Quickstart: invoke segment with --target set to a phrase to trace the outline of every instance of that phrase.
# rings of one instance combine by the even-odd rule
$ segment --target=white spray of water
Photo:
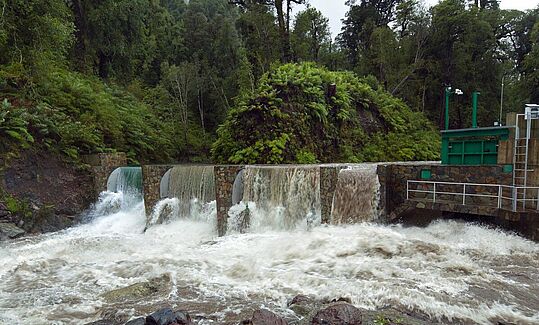
[[[309,226],[320,224],[320,171],[318,167],[308,166],[266,167],[262,166],[247,166],[239,176],[243,181],[242,192],[243,190],[242,201],[234,206],[229,212],[229,231],[245,231],[245,229],[238,229],[233,227],[248,226],[250,232],[261,232],[275,230],[305,229]],[[247,214],[250,222],[244,222]],[[233,197],[238,197],[238,193],[233,193]],[[234,186],[236,190],[240,186]]]
[[[331,224],[351,224],[361,222],[377,220],[379,216],[380,184],[377,173],[377,164],[363,164],[350,167],[340,170],[337,184],[333,200],[331,215]]]
[[[372,309],[390,305],[421,312],[446,323],[463,320],[470,323],[489,324],[500,321],[521,324],[538,324],[539,317],[539,245],[514,235],[476,225],[451,221],[438,221],[425,228],[377,225],[368,223],[340,226],[318,226],[307,231],[300,227],[287,230],[281,226],[256,226],[256,219],[265,220],[258,203],[249,203],[249,209],[253,210],[255,229],[265,229],[244,234],[234,233],[222,238],[215,237],[215,207],[200,211],[187,218],[172,218],[168,223],[155,225],[144,232],[146,222],[142,203],[122,204],[128,200],[121,194],[108,193],[95,207],[96,211],[113,211],[96,217],[86,224],[61,232],[0,243],[0,324],[79,324],[97,320],[109,306],[102,294],[112,290],[166,275],[170,277],[172,286],[167,293],[138,302],[113,305],[116,312],[129,316],[141,315],[136,311],[147,305],[189,305],[194,298],[179,294],[186,288],[196,293],[196,303],[208,305],[205,316],[217,318],[221,324],[232,311],[244,309],[246,304],[263,305],[271,304],[286,311],[286,301],[298,293],[323,298],[349,297],[356,306]],[[101,205],[119,205],[123,207],[118,211]],[[231,210],[231,216],[244,207],[239,205]],[[272,221],[281,212],[269,211]]]
[[[215,238],[215,228],[206,222],[180,219],[165,225],[156,225],[143,233],[144,215],[135,209],[129,214],[122,212],[64,232],[6,243],[0,246],[0,323],[44,323],[75,324],[98,319],[99,310],[107,306],[101,295],[107,291],[167,274],[171,276],[175,285],[197,289],[199,302],[226,304],[228,309],[241,309],[246,300],[260,299],[260,305],[271,301],[285,309],[286,301],[296,294],[305,294],[325,298],[349,297],[355,305],[370,309],[394,305],[422,312],[448,322],[455,319],[463,319],[486,325],[496,320],[525,324],[539,323],[539,273],[539,245],[512,235],[474,225],[449,221],[437,222],[426,228],[407,228],[367,224],[319,227],[306,231],[268,231],[264,233],[235,234],[221,238]],[[173,303],[182,303],[182,295],[173,297]],[[132,306],[126,306],[123,312],[133,314]],[[165,294],[161,299],[166,303],[172,298]],[[222,309],[215,312],[214,316],[225,313]]]

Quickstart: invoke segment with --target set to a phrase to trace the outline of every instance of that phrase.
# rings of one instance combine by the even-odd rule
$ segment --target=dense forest
[[[526,11],[502,10],[496,0],[444,0],[428,9],[417,0],[348,0],[349,11],[342,23],[342,31],[334,40],[330,35],[328,19],[305,0],[43,0],[0,0],[0,153],[15,153],[19,148],[36,147],[59,152],[75,160],[82,154],[111,151],[126,151],[131,162],[205,161],[228,162],[267,162],[362,161],[384,159],[431,159],[437,156],[435,127],[443,125],[443,89],[450,85],[462,89],[465,95],[452,98],[451,124],[453,128],[470,126],[471,93],[480,90],[479,125],[489,126],[499,118],[501,87],[505,84],[504,111],[520,111],[526,102],[539,102],[539,9]],[[370,131],[357,110],[363,108],[379,114],[384,132]],[[278,123],[267,132],[254,130],[248,113],[264,107],[259,124]],[[306,9],[299,11],[298,4],[307,4]],[[260,100],[274,100],[260,106]]]

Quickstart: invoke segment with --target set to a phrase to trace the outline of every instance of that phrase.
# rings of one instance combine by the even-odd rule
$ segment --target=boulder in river
[[[322,302],[312,297],[304,295],[296,295],[292,300],[288,302],[288,308],[292,310],[297,315],[304,318],[312,318],[315,312],[319,309],[322,304]]]
[[[0,240],[14,239],[20,237],[25,234],[25,231],[14,224],[12,223],[0,223]]]
[[[179,311],[174,312],[171,308],[164,308],[153,313],[146,317],[146,325],[189,325],[193,324],[190,316],[187,312]]]
[[[288,323],[283,319],[277,315],[270,311],[265,309],[257,309],[253,314],[252,318],[249,320],[243,321],[242,324],[249,325],[287,325]]]
[[[348,303],[344,302],[338,302],[327,307],[321,310],[316,314],[312,320],[311,325],[358,325],[362,324],[362,314],[360,310],[354,306]]]
[[[136,283],[126,287],[113,290],[106,292],[103,296],[108,303],[117,302],[137,300],[160,294],[164,294],[170,286],[170,278],[168,275],[164,275],[158,278],[154,278],[144,282]]]

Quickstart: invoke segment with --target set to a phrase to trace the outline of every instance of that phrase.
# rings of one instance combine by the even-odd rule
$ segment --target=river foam
[[[539,323],[539,245],[513,235],[475,225],[452,221],[438,221],[425,228],[377,225],[368,223],[343,226],[321,226],[308,230],[304,229],[239,233],[220,238],[216,237],[214,224],[202,220],[178,219],[166,224],[153,226],[146,231],[142,203],[128,209],[97,218],[87,224],[57,233],[21,239],[0,244],[0,323],[78,324],[98,319],[106,303],[102,295],[108,291],[164,275],[172,279],[173,285],[169,292],[151,303],[161,302],[178,306],[189,301],[179,293],[179,288],[189,288],[196,293],[196,299],[211,304],[222,306],[211,311],[213,318],[224,319],[226,314],[242,308],[246,301],[253,301],[257,304],[270,304],[286,313],[286,301],[298,293],[329,299],[348,296],[356,306],[373,309],[393,304],[450,323],[455,319],[484,324],[499,320],[525,324]],[[123,313],[133,317],[138,307],[127,304],[118,308]]]

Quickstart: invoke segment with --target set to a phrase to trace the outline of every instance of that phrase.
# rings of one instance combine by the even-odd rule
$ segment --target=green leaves
[[[251,96],[240,101],[230,112],[225,122],[218,131],[218,138],[211,149],[215,161],[223,163],[284,163],[345,162],[436,159],[439,154],[440,141],[438,133],[422,114],[414,112],[400,100],[380,89],[375,89],[349,72],[332,72],[311,63],[278,65],[261,78],[260,85]]]
[[[12,107],[11,103],[9,102],[7,98],[3,98],[0,110],[0,138],[7,139],[25,147],[34,141],[34,139],[27,129],[28,122],[27,122],[24,110]],[[4,149],[10,144],[7,142],[3,142],[0,145],[0,149]]]

